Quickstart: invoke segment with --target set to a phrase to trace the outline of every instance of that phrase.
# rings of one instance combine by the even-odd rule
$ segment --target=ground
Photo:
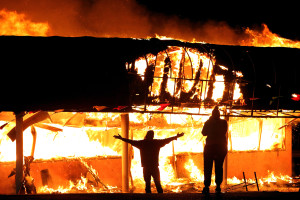
[[[242,193],[226,193],[219,196],[212,194],[208,196],[203,195],[198,193],[180,193],[158,194],[126,193],[99,194],[66,194],[44,195],[0,195],[0,199],[3,200],[7,199],[8,200],[12,199],[17,200],[19,199],[24,200],[37,200],[41,199],[46,200],[61,200],[65,199],[72,200],[80,200],[84,199],[91,200],[97,199],[98,200],[120,200],[118,199],[127,200],[137,199],[141,200],[145,199],[150,200],[193,200],[204,199],[215,200],[213,199],[220,200],[235,200],[239,199],[246,200],[253,200],[251,199],[259,200],[278,199],[282,200],[283,199],[287,199],[292,200],[290,199],[300,200],[300,192],[291,193],[275,192],[244,192]]]

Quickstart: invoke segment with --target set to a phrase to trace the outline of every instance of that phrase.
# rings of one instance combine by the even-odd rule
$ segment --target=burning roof
[[[3,65],[6,66],[1,73],[11,77],[9,84],[6,79],[1,79],[3,97],[1,101],[1,110],[15,111],[20,110],[53,110],[60,109],[82,111],[95,111],[94,106],[106,106],[117,111],[122,110],[126,106],[135,108],[136,106],[170,104],[169,107],[179,106],[193,107],[193,104],[203,103],[209,106],[217,104],[230,105],[236,108],[276,110],[280,109],[299,110],[299,101],[293,99],[299,93],[299,84],[296,79],[299,74],[298,59],[300,50],[292,48],[267,48],[215,45],[199,43],[190,43],[173,40],[145,39],[100,38],[86,37],[73,38],[63,37],[25,37],[3,36],[0,39],[2,46],[1,52]],[[223,88],[220,93],[213,91],[219,83]],[[136,111],[146,111],[141,108]],[[239,90],[236,94],[234,88]]]

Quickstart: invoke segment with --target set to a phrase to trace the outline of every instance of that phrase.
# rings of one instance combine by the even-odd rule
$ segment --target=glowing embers
[[[59,186],[52,183],[57,180],[52,180],[51,176],[48,169],[42,171],[46,172],[47,176],[43,178],[48,180],[43,182],[43,186],[38,188],[38,193],[51,193],[49,194],[58,193],[110,193],[121,192],[121,190],[114,186],[109,185],[104,183],[100,178],[98,174],[99,168],[99,163],[98,166],[98,171],[90,164],[92,160],[86,161],[81,158],[77,159],[73,159],[73,161],[67,161],[69,165],[74,165],[74,162],[76,162],[80,165],[77,166],[81,172],[81,175],[76,178],[73,178],[67,182],[61,183]],[[52,173],[56,173],[54,169],[52,169]],[[107,170],[106,173],[110,173]]]
[[[243,98],[239,84],[243,76],[240,72],[232,71],[225,66],[216,65],[216,59],[212,53],[202,52],[196,49],[184,47],[170,46],[165,50],[161,51],[155,55],[148,54],[135,60],[134,62],[127,62],[126,67],[129,74],[131,85],[130,89],[132,100],[135,106],[143,104],[151,105],[159,103],[169,103],[172,108],[181,104],[188,103],[200,106],[204,104],[212,105],[220,103],[228,103],[235,102]],[[148,106],[146,109],[151,110]]]

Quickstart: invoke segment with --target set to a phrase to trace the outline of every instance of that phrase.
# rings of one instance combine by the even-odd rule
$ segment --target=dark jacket
[[[210,117],[210,119],[206,121],[202,130],[202,132],[203,136],[207,136],[206,141],[206,145],[217,144],[223,145],[221,144],[227,144],[226,133],[227,133],[228,125],[226,120],[221,119],[217,117]]]
[[[140,150],[141,162],[142,167],[158,167],[159,165],[159,154],[160,148],[164,146],[173,140],[177,139],[177,136],[176,136],[164,139],[143,140],[133,140],[122,138],[121,140],[128,143],[137,148]]]

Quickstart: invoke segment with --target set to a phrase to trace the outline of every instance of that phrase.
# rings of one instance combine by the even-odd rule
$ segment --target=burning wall
[[[35,180],[38,192],[108,192],[100,183],[96,186],[95,181],[81,161],[82,160],[95,170],[102,182],[114,192],[119,191],[121,186],[121,143],[113,138],[113,135],[120,133],[120,119],[119,114],[105,113],[50,113],[52,124],[48,119],[34,125],[37,132],[37,139],[34,154],[35,160],[31,165],[31,175]],[[269,171],[278,176],[282,174],[291,176],[291,132],[290,127],[280,128],[287,122],[282,119],[249,119],[243,120],[234,118],[229,121],[230,127],[229,137],[228,176],[229,184],[235,184],[230,181],[235,177],[242,180],[242,172],[246,172],[247,178],[253,178],[253,171],[257,172],[260,181],[269,176]],[[195,115],[145,114],[131,113],[130,118],[130,135],[135,139],[143,139],[147,129],[154,129],[156,138],[163,138],[171,136],[179,132],[186,132],[185,137],[165,146],[161,150],[160,166],[162,182],[167,191],[175,191],[173,187],[175,183],[182,185],[188,180],[196,183],[200,189],[203,182],[203,164],[202,155],[205,138],[201,136],[202,127],[207,117]],[[7,132],[13,125],[13,120],[1,129],[1,179],[4,184],[0,188],[1,193],[14,193],[14,178],[6,178],[14,167],[15,144],[6,136]],[[131,164],[131,172],[137,192],[143,192],[142,171],[140,164],[138,149],[134,149]],[[27,128],[24,133],[24,157],[32,154],[32,138],[31,129]],[[43,171],[47,171],[52,179],[47,179],[47,184],[43,183]],[[62,130],[52,132],[49,127],[55,127]],[[9,114],[5,114],[6,121]],[[240,129],[249,129],[246,132]],[[49,186],[43,188],[43,184]],[[252,145],[247,147],[246,143]]]

